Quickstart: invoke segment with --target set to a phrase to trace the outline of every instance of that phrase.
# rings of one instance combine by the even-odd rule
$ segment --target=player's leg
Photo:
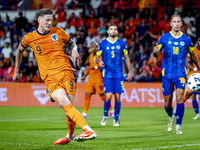
[[[183,98],[183,102],[186,102],[187,99],[189,99],[193,92],[191,89],[188,89],[188,83],[186,87],[186,92],[184,94]]]
[[[176,104],[177,102],[176,111],[176,134],[182,134],[181,128],[182,122],[183,117],[184,113],[185,106],[184,105],[183,98],[184,90],[179,88],[177,88],[176,91]]]
[[[83,108],[82,116],[85,118],[87,118],[87,112],[89,108],[90,104],[90,100],[91,100],[92,93],[85,93],[85,100]]]
[[[109,115],[110,118],[114,117],[114,111],[111,104],[111,100],[110,102]],[[106,100],[106,96],[105,93],[101,93],[99,94],[101,99],[104,101]]]
[[[105,92],[103,86],[103,82],[101,83],[96,83],[94,86],[96,91],[100,96],[100,97],[104,102],[106,99],[106,97]],[[110,103],[109,113],[109,117],[113,117],[114,113],[113,109],[112,111],[112,106]],[[110,102],[111,104],[111,101]]]
[[[88,125],[78,110],[75,109],[70,102],[69,98],[67,97],[72,97],[73,100],[74,98],[74,96],[72,95],[67,95],[64,89],[59,89],[55,91],[51,94],[52,99],[54,99],[69,117],[79,126],[83,129],[83,134],[74,138],[74,140],[82,142],[80,141],[82,141],[90,139],[94,139],[98,136],[96,134]]]
[[[114,86],[115,100],[115,114],[113,122],[113,126],[119,126],[119,116],[121,108],[121,102],[120,97],[122,92],[123,94],[124,90],[124,78],[123,76],[119,78],[115,78]]]
[[[121,94],[115,94],[115,113],[113,122],[113,126],[119,126],[119,116],[121,108],[121,103],[120,98]]]
[[[112,78],[109,78],[103,77],[103,83],[105,92],[106,98],[104,102],[104,114],[103,118],[101,122],[101,126],[105,126],[107,121],[108,113],[110,107],[110,103],[113,93],[113,82]]]
[[[111,100],[113,93],[106,93],[105,96],[106,94],[106,98],[104,102],[104,114],[103,118],[101,122],[101,126],[105,126],[107,122],[109,107],[110,109]]]
[[[191,99],[192,97],[192,102],[193,108],[196,114],[196,116],[192,119],[199,119],[200,118],[199,113],[199,108],[198,103],[196,99],[196,94],[192,94]]]
[[[173,112],[172,101],[173,97],[174,85],[171,80],[166,78],[162,77],[162,85],[164,98],[165,102],[164,107],[166,112],[169,117],[169,119],[167,127],[168,132],[171,132],[173,128],[174,117]]]

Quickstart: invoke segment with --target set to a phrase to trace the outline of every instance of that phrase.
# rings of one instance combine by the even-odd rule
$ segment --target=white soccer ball
[[[188,89],[190,89],[195,92],[200,92],[200,73],[195,73],[191,75],[188,80]]]

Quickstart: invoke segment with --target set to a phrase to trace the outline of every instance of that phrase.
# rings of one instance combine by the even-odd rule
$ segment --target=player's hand
[[[130,71],[128,74],[127,80],[128,78],[128,82],[130,82],[132,79],[132,75]]]
[[[13,81],[16,82],[20,81],[21,80],[20,75],[18,72],[15,72],[13,76]]]
[[[160,51],[159,50],[157,42],[156,45],[153,49],[153,55],[154,57],[158,57]]]
[[[76,66],[76,61],[79,68],[80,67],[82,63],[81,57],[80,56],[76,50],[72,50],[72,55],[71,55],[73,59],[74,66]]]
[[[100,67],[104,67],[105,66],[103,61],[100,61],[99,63]]]
[[[82,83],[83,82],[85,81],[85,77],[83,76],[81,79]]]

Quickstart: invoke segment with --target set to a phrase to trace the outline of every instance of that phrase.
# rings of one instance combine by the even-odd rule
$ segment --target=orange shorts
[[[191,70],[188,75],[187,78],[188,80],[189,78],[192,74],[196,73],[196,71],[192,70]]]
[[[85,93],[91,93],[95,94],[97,92],[99,94],[100,94],[104,93],[103,82],[101,83],[93,83],[87,82],[86,86]]]
[[[51,96],[51,94],[58,89],[62,89],[61,88],[65,90],[66,92],[66,94],[75,96],[76,89],[76,85],[75,80],[74,72],[70,70],[66,70],[68,71],[63,71],[59,73],[54,75],[48,76],[47,77],[45,80],[46,90],[47,94],[52,101]]]

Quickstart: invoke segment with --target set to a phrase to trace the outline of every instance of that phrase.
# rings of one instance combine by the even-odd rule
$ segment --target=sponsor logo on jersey
[[[112,45],[111,49],[115,49],[114,45],[113,47]]]
[[[185,44],[182,40],[180,43],[181,46],[184,46]]]
[[[174,45],[178,45],[178,42],[174,42]]]

